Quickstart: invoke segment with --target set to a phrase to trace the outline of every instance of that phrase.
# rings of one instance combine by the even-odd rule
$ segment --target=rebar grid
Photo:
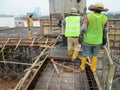
[[[46,67],[45,67],[43,72],[40,78],[39,79],[37,84],[35,88],[33,89],[35,90],[39,90],[37,89],[42,90],[98,90],[98,89],[93,76],[92,76],[90,72],[82,72],[84,73],[80,72],[78,73],[60,66],[57,66],[58,70],[60,71],[60,75],[59,75],[56,73],[52,64],[53,63],[49,61],[49,62]],[[55,61],[65,66],[67,66],[73,68],[79,69],[80,63],[79,61],[75,62],[76,63],[72,63],[69,61]],[[86,75],[87,74],[89,75]]]

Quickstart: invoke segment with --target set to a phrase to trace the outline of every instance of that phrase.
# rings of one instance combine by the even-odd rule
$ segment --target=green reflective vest
[[[85,34],[84,41],[85,43],[90,44],[102,44],[102,39],[103,35],[104,25],[106,24],[107,20],[107,16],[106,16],[102,14],[96,13],[92,13],[87,15],[88,21],[88,27]]]
[[[75,37],[79,36],[80,32],[80,16],[69,16],[65,18],[66,25],[65,32],[65,36],[68,37]]]

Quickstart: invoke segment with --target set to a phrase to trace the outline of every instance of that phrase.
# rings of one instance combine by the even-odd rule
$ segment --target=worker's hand
[[[81,0],[77,0],[77,3],[81,2],[79,1]]]
[[[82,44],[84,36],[85,30],[81,30],[78,40],[79,44]]]
[[[107,42],[107,31],[104,30],[103,33],[103,38],[102,45],[105,46]]]
[[[78,40],[79,44],[82,44],[83,40],[83,37],[81,36],[79,36]]]
[[[105,46],[107,42],[107,40],[106,36],[103,36],[103,40],[102,45]]]

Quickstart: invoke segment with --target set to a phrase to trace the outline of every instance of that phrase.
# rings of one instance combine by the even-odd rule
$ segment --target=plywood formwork
[[[58,35],[59,32],[59,35],[61,31],[57,24],[57,22],[55,18],[51,18],[53,19],[51,21],[48,17],[48,19],[41,19],[40,22],[40,27],[41,25],[40,31],[40,35],[43,36],[54,36],[56,33]],[[51,26],[52,26],[52,27],[51,28]]]
[[[56,40],[54,39],[50,39],[52,40],[48,39],[50,40],[43,38],[45,39],[17,39],[10,38],[6,39],[0,39],[0,48],[1,48],[0,52],[3,52],[8,46],[10,49],[10,45],[12,48],[13,46],[15,51],[18,47],[24,47],[22,46],[26,47],[24,46],[31,47],[44,47],[53,48],[50,46],[56,42]]]
[[[120,51],[120,20],[109,20],[110,27],[109,30],[108,34],[109,34],[110,47],[115,47],[119,49]]]

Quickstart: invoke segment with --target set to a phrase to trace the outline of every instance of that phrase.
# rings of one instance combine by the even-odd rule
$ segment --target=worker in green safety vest
[[[78,38],[80,33],[81,20],[80,15],[76,12],[78,12],[76,8],[72,7],[74,8],[71,8],[70,13],[70,15],[65,18],[65,37],[67,37],[68,52],[68,56],[72,56],[72,61],[74,62],[77,57],[81,46],[78,42]]]
[[[78,40],[81,45],[82,42],[82,58],[81,62],[82,62],[80,66],[81,70],[83,71],[85,70],[85,66],[87,58],[87,56],[89,56],[90,54],[91,58],[91,68],[92,72],[95,72],[96,70],[96,66],[98,59],[97,61],[97,56],[100,49],[101,49],[102,45],[105,45],[107,40],[106,34],[107,34],[108,29],[109,25],[108,24],[108,20],[107,16],[106,16],[100,13],[103,11],[108,11],[108,9],[103,7],[105,6],[101,3],[97,3],[94,5],[90,5],[88,9],[91,11],[93,11],[93,13],[91,13],[87,14],[84,20],[81,28],[81,32],[80,36]]]

